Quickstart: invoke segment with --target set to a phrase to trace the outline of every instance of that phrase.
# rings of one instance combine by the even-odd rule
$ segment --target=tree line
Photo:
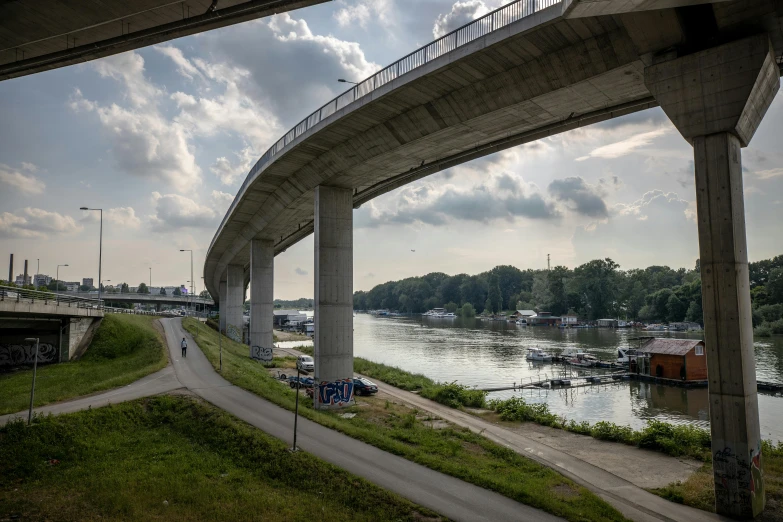
[[[368,291],[354,292],[354,310],[388,309],[408,313],[421,313],[437,307],[460,311],[467,303],[478,313],[498,313],[505,310],[527,309],[561,315],[571,312],[586,320],[617,317],[629,320],[648,322],[675,322],[688,321],[702,324],[701,278],[699,261],[690,269],[654,265],[643,269],[621,270],[619,265],[610,258],[589,261],[573,269],[559,265],[549,270],[520,269],[509,265],[501,265],[478,275],[433,273],[380,284]],[[750,286],[754,309],[754,327],[783,320],[783,255],[749,264]]]

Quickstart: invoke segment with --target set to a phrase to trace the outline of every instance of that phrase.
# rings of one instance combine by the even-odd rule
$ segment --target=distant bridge
[[[158,308],[162,305],[168,305],[180,307],[187,307],[193,304],[198,308],[213,307],[215,303],[213,299],[209,298],[182,296],[128,293],[110,293],[104,292],[100,295],[103,301],[109,303],[124,303],[155,304]],[[61,292],[61,295],[97,299],[98,295],[97,291],[89,292]]]

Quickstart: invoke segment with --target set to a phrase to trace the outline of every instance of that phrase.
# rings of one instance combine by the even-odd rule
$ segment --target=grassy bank
[[[155,318],[147,316],[109,314],[104,318],[84,356],[77,361],[38,367],[35,397],[35,407],[128,384],[165,366],[167,358],[164,342],[153,324]],[[28,408],[32,370],[23,370],[0,376],[0,414],[14,413]]]
[[[610,506],[588,491],[553,471],[467,430],[433,423],[428,416],[411,408],[373,397],[359,399],[359,405],[340,411],[356,413],[352,419],[339,418],[337,412],[313,411],[311,400],[300,401],[300,412],[304,417],[390,452],[442,472],[495,491],[526,504],[543,509],[572,521],[602,521],[623,520],[622,516]],[[223,336],[223,376],[235,384],[290,410],[294,409],[295,391],[275,380],[268,369],[248,358],[246,346],[231,341]],[[218,360],[217,331],[202,329],[198,344],[212,364],[217,368]],[[195,321],[187,319],[182,322],[192,334],[195,330]]]
[[[669,500],[707,511],[714,511],[714,483],[712,463],[706,463],[700,470],[693,474],[684,482],[680,482],[658,489],[651,491]],[[778,522],[783,521],[783,476],[783,443],[779,443],[775,446],[767,441],[762,441],[762,454],[764,470],[765,489],[767,501],[767,506],[763,514],[755,520],[759,522]]]
[[[213,407],[189,398],[164,396],[62,416],[41,418],[29,429],[21,421],[0,429],[0,519],[47,520],[326,520],[438,520],[436,516],[403,499],[308,454],[288,452],[285,444]]]

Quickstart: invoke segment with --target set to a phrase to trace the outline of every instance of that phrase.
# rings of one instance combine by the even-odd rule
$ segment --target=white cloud
[[[237,156],[237,161],[233,163],[224,156],[216,159],[210,169],[220,180],[225,185],[232,185],[240,178],[247,174],[259,155],[249,147],[246,147],[239,152],[234,154]]]
[[[575,159],[578,161],[583,161],[590,158],[601,158],[612,159],[627,155],[642,147],[649,145],[655,139],[670,131],[666,128],[662,128],[651,131],[638,134],[618,142],[596,148],[586,155]]]
[[[273,32],[278,40],[282,42],[309,42],[317,45],[323,55],[331,56],[336,58],[344,72],[352,78],[364,79],[380,69],[379,65],[367,60],[359,44],[360,43],[344,41],[332,36],[314,35],[304,19],[296,20],[287,13],[272,16],[268,23],[269,27]]]
[[[7,238],[33,238],[46,239],[49,234],[60,235],[72,234],[81,230],[81,228],[72,217],[53,212],[46,211],[38,208],[27,207],[14,214],[7,212],[0,213],[0,237]]]
[[[162,94],[162,91],[149,82],[144,75],[144,60],[137,52],[132,51],[111,56],[92,62],[92,66],[96,69],[101,76],[112,78],[123,83],[126,89],[125,95],[132,105],[139,108],[144,107],[154,102],[155,98]]]
[[[216,226],[217,213],[214,209],[200,204],[192,199],[176,194],[169,194],[163,195],[158,192],[152,192],[152,201],[156,214],[148,216],[153,230],[163,232],[185,227],[208,228]]]
[[[771,179],[777,177],[783,177],[783,168],[774,168],[766,170],[753,172],[753,175],[763,180]]]
[[[180,49],[172,45],[157,45],[152,48],[165,56],[169,57],[177,66],[178,73],[191,80],[197,77],[203,80],[204,79],[202,74],[184,55]]]
[[[438,38],[490,12],[489,7],[481,0],[465,0],[458,1],[453,4],[450,12],[438,16],[433,27],[433,37]]]
[[[346,27],[355,23],[365,29],[369,20],[376,20],[382,24],[388,25],[391,21],[392,7],[392,0],[366,0],[350,3],[345,0],[340,0],[339,3],[344,6],[338,11],[334,13],[334,17],[340,27]]]
[[[117,207],[103,210],[103,217],[105,222],[112,223],[127,228],[135,229],[139,228],[141,221],[136,215],[135,210],[131,207]],[[99,212],[89,211],[84,211],[83,218],[79,221],[84,222],[95,223],[99,222],[100,216]]]
[[[6,165],[0,163],[0,183],[8,185],[27,195],[42,194],[46,186],[44,182],[32,175],[23,173],[13,169]],[[23,163],[23,168],[33,173],[36,169],[34,165],[27,163]]]
[[[213,190],[211,194],[213,205],[217,213],[221,216],[225,215],[226,212],[230,206],[234,199],[234,196],[228,193],[216,190]]]

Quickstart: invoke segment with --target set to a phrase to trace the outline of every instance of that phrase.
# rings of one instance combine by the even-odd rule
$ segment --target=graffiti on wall
[[[349,404],[353,396],[354,386],[353,379],[344,379],[332,382],[322,381],[318,387],[318,397],[321,404],[332,406],[341,406]]]
[[[228,324],[226,328],[226,334],[230,339],[240,343],[242,342],[242,330],[237,326],[232,324]]]
[[[8,367],[20,365],[31,365],[34,363],[36,347],[34,343],[30,344],[0,344],[0,367]],[[54,344],[48,343],[40,343],[39,348],[38,363],[43,364],[55,362],[59,361],[59,352]]]
[[[764,487],[761,460],[761,447],[760,442],[746,451],[741,447],[739,452],[727,445],[713,454],[713,464],[715,475],[716,504],[721,507],[721,512],[734,514],[741,517],[751,516],[754,506],[764,505]]]
[[[252,346],[250,349],[250,357],[255,360],[258,360],[262,362],[271,362],[273,359],[273,352],[272,348],[266,347]]]

